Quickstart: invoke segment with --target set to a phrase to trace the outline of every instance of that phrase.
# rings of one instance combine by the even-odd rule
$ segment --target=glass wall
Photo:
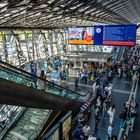
[[[29,30],[23,31],[25,30],[19,31],[20,30],[2,31],[0,33],[0,60],[6,61],[7,62],[13,65],[19,66],[19,67],[30,61],[44,59],[52,56],[53,57],[58,56],[56,55],[62,56],[62,54],[66,54],[68,52],[77,51],[81,51],[100,52],[111,52],[113,48],[112,46],[103,46],[83,45],[72,45],[68,44],[68,33],[66,29],[62,30],[63,29],[55,30]]]
[[[66,43],[65,33],[63,30],[49,31],[40,30],[36,31],[37,30],[30,31],[32,30],[26,31],[21,31],[15,30],[13,31],[1,31],[0,34],[0,60],[6,61],[7,62],[13,65],[20,66],[21,66],[30,61],[34,60],[38,60],[50,57],[50,56],[54,56],[59,54],[64,53],[64,46],[66,46],[65,41]]]

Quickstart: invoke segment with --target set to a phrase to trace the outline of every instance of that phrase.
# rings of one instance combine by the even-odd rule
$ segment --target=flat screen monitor
[[[94,39],[95,45],[105,45],[122,46],[134,46],[136,43],[136,33],[137,25],[133,24],[129,24],[125,25],[124,24],[120,25],[106,25],[102,26],[100,25],[94,26]]]
[[[72,27],[74,28],[69,28],[68,31],[68,38],[69,38],[68,40],[69,44],[80,45],[93,45],[94,43],[94,39],[93,41],[94,35],[93,37],[94,29],[93,27]]]

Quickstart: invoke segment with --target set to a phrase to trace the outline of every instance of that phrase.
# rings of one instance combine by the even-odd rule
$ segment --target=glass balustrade
[[[9,65],[7,67],[6,63],[5,65],[0,63],[0,78],[4,79],[20,84],[25,85],[30,87],[35,88],[39,90],[39,84],[38,84],[40,80],[39,78],[34,76],[29,73],[19,69],[12,67]],[[62,87],[54,83],[47,81],[43,80],[41,81],[45,82],[45,90],[47,93],[54,94],[65,97],[66,98],[67,98],[80,101],[84,101],[86,99],[88,95],[87,96],[83,96],[75,92]]]

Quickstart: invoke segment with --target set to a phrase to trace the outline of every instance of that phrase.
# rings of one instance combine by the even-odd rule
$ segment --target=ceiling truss
[[[138,23],[140,20],[140,1],[138,0],[1,0],[0,3],[0,28],[4,27],[5,28],[47,28],[45,29],[52,28],[62,28],[70,26],[81,26],[86,25],[90,26],[95,24],[95,22],[102,23],[112,24],[113,23],[121,24],[126,23]]]

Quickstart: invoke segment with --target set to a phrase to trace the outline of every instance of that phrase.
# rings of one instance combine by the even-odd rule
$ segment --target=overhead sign
[[[69,44],[82,45],[105,45],[122,46],[134,46],[136,43],[136,35],[137,25],[135,24],[129,24],[125,25],[124,24],[120,25],[96,25],[93,27],[77,27],[69,28],[68,31],[69,40]]]
[[[68,39],[69,43],[70,44],[74,44],[81,45],[79,44],[84,45],[89,45],[87,44],[92,45],[94,44],[93,37],[94,28],[92,27],[77,27],[75,28],[69,28],[68,31],[69,41]]]
[[[129,24],[131,25],[112,25],[98,26],[94,26],[94,44],[97,45],[112,45],[117,46],[115,45],[124,46],[134,46],[136,42],[136,29],[137,25],[133,24]]]

